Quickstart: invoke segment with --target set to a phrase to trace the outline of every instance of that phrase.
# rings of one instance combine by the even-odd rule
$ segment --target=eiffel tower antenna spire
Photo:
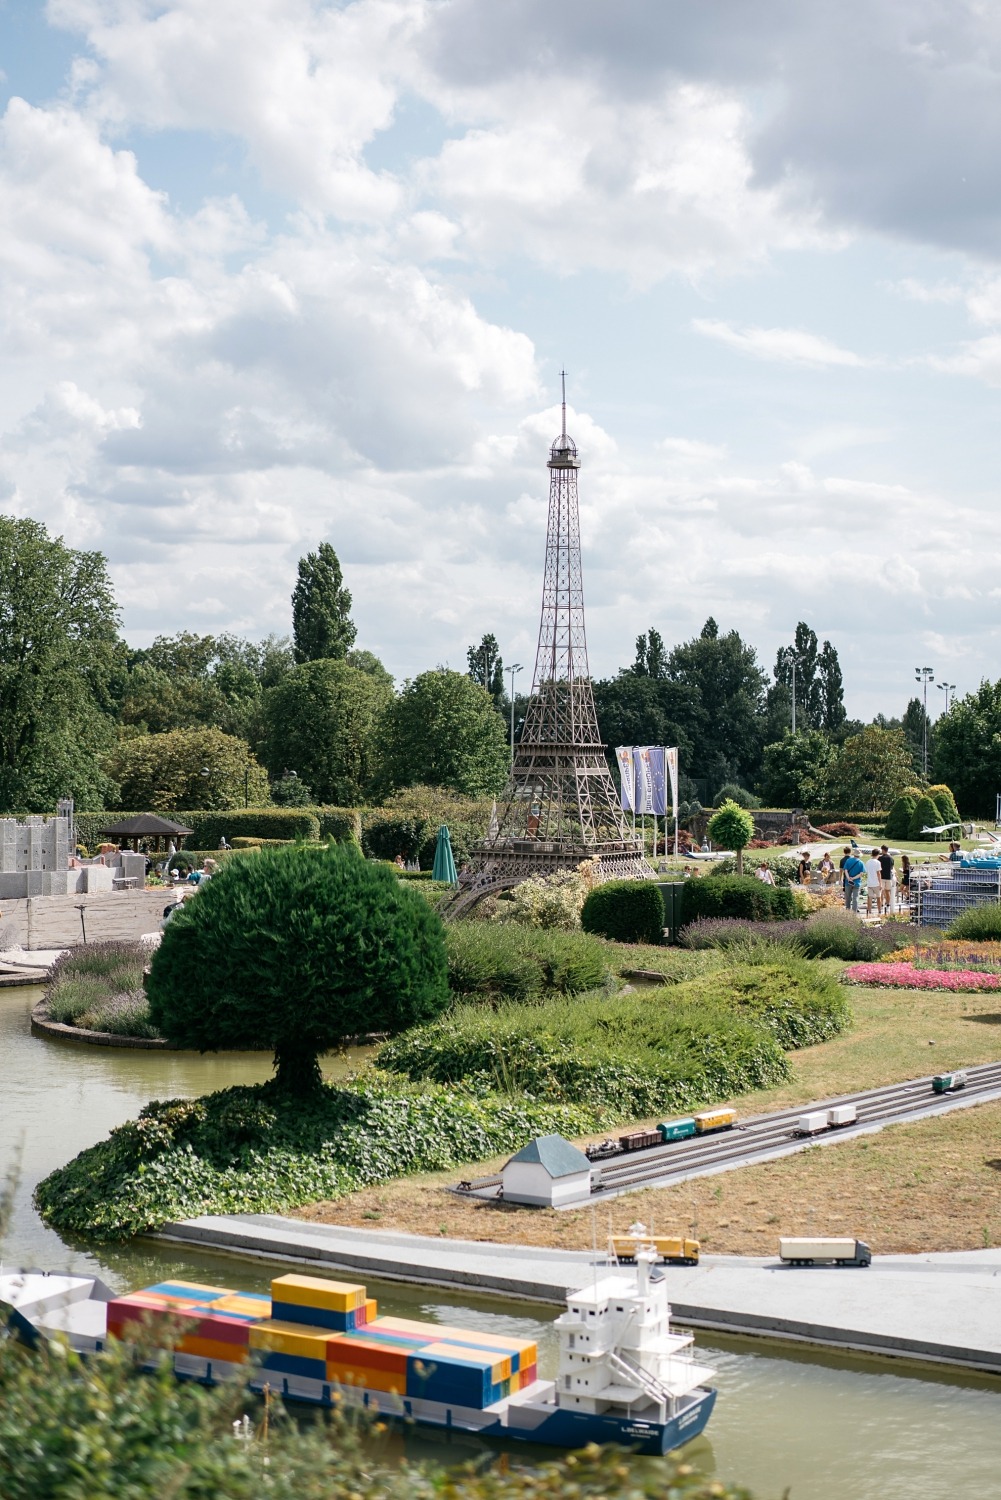
[[[638,840],[628,835],[599,734],[588,661],[584,612],[577,477],[581,464],[575,443],[566,430],[565,372],[561,372],[562,424],[549,453],[550,486],[542,605],[532,689],[498,825],[475,850],[446,915],[454,916],[489,892],[511,886],[533,874],[542,875],[595,859],[597,878],[646,878],[649,874]]]

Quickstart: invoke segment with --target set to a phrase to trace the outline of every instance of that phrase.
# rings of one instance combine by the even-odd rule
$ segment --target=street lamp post
[[[515,663],[508,666],[507,671],[511,679],[510,696],[510,750],[512,767],[514,762],[514,716],[515,712],[514,695],[514,676],[523,670],[521,664]]]
[[[945,707],[944,711],[946,715],[949,713],[950,707],[951,695],[955,692],[956,684],[951,684],[944,682],[940,682],[936,686],[945,693]]]
[[[927,781],[928,771],[928,746],[927,687],[930,682],[934,682],[934,670],[926,666],[919,668],[915,668],[915,680],[923,685],[922,763],[923,767],[923,777]]]

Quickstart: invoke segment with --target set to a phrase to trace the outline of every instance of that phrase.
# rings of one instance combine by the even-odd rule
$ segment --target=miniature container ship
[[[652,1267],[653,1254],[642,1248],[632,1272],[596,1273],[592,1284],[568,1295],[566,1309],[554,1323],[559,1335],[559,1368],[554,1381],[539,1378],[535,1342],[482,1331],[380,1315],[364,1286],[293,1274],[273,1279],[270,1296],[178,1281],[164,1282],[118,1298],[93,1279],[29,1273],[0,1276],[0,1304],[6,1304],[8,1326],[30,1341],[62,1334],[83,1354],[99,1353],[110,1336],[125,1341],[163,1331],[163,1349],[171,1351],[177,1376],[209,1383],[238,1377],[259,1393],[266,1387],[290,1401],[330,1406],[339,1401],[428,1427],[478,1434],[487,1438],[577,1448],[591,1442],[620,1444],[644,1453],[661,1455],[701,1434],[712,1412],[717,1392],[707,1384],[714,1372],[694,1361],[692,1335],[672,1332],[665,1281]]]

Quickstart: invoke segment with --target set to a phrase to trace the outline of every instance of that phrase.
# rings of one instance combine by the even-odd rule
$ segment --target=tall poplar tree
[[[292,595],[294,656],[297,663],[327,659],[343,659],[354,644],[357,632],[350,618],[352,596],[345,587],[337,554],[329,543],[323,542],[316,553],[309,553],[299,561],[297,582]]]

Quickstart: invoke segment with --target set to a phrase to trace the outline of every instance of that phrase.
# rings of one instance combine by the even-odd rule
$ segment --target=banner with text
[[[633,811],[635,803],[635,776],[633,747],[620,746],[616,750],[616,754],[620,777],[620,806],[623,811]]]

